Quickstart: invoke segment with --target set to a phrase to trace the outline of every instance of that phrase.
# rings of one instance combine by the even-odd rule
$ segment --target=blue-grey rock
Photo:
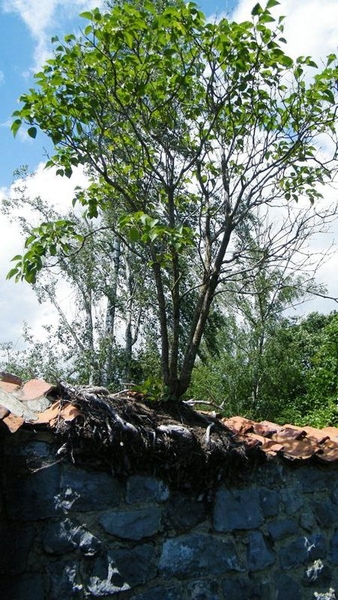
[[[313,467],[309,465],[305,465],[297,470],[297,479],[302,487],[302,491],[305,493],[324,492],[329,493],[334,491],[335,478],[333,478],[331,472],[326,470],[321,469],[317,467]]]
[[[248,537],[247,560],[247,567],[249,571],[257,571],[262,570],[274,564],[275,560],[275,556],[273,552],[269,549],[265,540],[263,536],[260,532],[256,531],[250,533]]]
[[[91,511],[114,507],[119,505],[121,492],[120,487],[116,480],[111,476],[104,472],[88,471],[67,465],[64,469],[63,476],[61,482],[61,492],[59,498],[59,505],[62,509],[70,511]]]
[[[205,534],[193,533],[166,540],[163,545],[162,552],[160,557],[159,568],[165,577],[169,577],[173,576],[187,578],[205,576],[219,576],[230,571],[242,571],[244,570],[239,560],[234,540],[230,539],[222,539],[216,536]]]
[[[218,532],[228,532],[236,530],[245,530],[257,528],[263,523],[263,517],[260,505],[260,493],[258,489],[228,490],[223,488],[217,491],[215,500],[213,520],[214,529]]]
[[[179,532],[187,531],[195,527],[206,519],[207,513],[206,504],[199,501],[190,495],[179,493],[173,493],[171,496],[166,508],[164,519],[167,525]]]
[[[94,536],[75,520],[65,519],[63,521],[51,523],[46,527],[42,540],[43,548],[45,552],[52,554],[62,555],[77,549],[86,556],[93,556],[100,550],[101,544],[100,540]]]
[[[306,586],[318,586],[322,587],[330,584],[332,577],[332,572],[330,568],[326,565],[318,558],[312,565],[307,568],[303,578],[303,584]]]
[[[79,577],[79,563],[76,561],[62,561],[49,564],[47,570],[49,575],[50,591],[48,596],[48,600],[70,600],[74,598],[79,598],[83,597],[83,587]]]
[[[290,569],[301,565],[312,560],[315,560],[319,558],[326,558],[327,550],[325,537],[321,534],[314,534],[308,537],[303,536],[296,539],[286,546],[280,549],[279,556],[282,569]]]
[[[0,577],[0,598],[3,600],[46,600],[45,591],[45,587],[44,580],[41,574],[37,573],[32,573],[30,574],[26,574],[15,577]]]
[[[316,521],[313,512],[309,510],[305,510],[301,512],[299,523],[300,527],[304,529],[309,532],[311,532],[315,529]]]
[[[280,504],[280,493],[273,490],[261,489],[259,493],[260,497],[261,508],[265,518],[277,516],[279,514]]]
[[[276,593],[275,600],[299,600],[302,596],[302,592],[299,584],[293,579],[289,576],[282,572],[277,572],[274,576]]]
[[[337,524],[337,520],[338,512],[337,507],[330,499],[326,499],[311,503],[318,525],[322,528],[329,528]]]
[[[218,583],[215,581],[205,581],[196,581],[189,583],[186,587],[187,598],[190,600],[221,600],[221,597],[218,592]]]
[[[107,533],[114,535],[123,539],[137,540],[154,535],[159,531],[161,524],[161,509],[155,506],[147,508],[127,511],[120,510],[110,511],[102,515],[99,520],[100,524]]]
[[[131,597],[131,600],[178,600],[183,597],[184,592],[183,587],[179,585],[167,587],[158,587],[150,588],[146,591]]]
[[[110,594],[114,594],[132,589],[137,585],[143,584],[152,579],[156,574],[156,569],[154,561],[154,547],[150,544],[141,544],[134,548],[118,548],[109,550],[106,554],[95,559],[93,564],[87,565],[83,576],[87,590],[95,597],[100,597]]]
[[[304,504],[304,500],[303,496],[302,491],[299,485],[296,485],[293,487],[281,489],[281,498],[285,512],[289,516],[293,517],[299,510],[303,508]]]
[[[338,565],[338,530],[336,530],[332,537],[331,541],[330,556],[331,560],[334,565]]]
[[[167,501],[169,497],[169,490],[167,485],[162,480],[148,476],[135,475],[128,478],[126,489],[126,502],[130,504],[142,502],[157,502],[161,503]]]
[[[7,492],[7,509],[10,518],[18,520],[38,520],[57,516],[61,511],[58,501],[58,496],[60,489],[60,474],[61,472],[59,464],[46,465],[43,469],[36,472],[19,478],[14,470],[8,476],[6,492]]]
[[[8,525],[0,527],[0,574],[17,574],[25,571],[28,557],[34,538],[35,534],[33,527],[23,527],[19,529],[13,526]]]
[[[296,522],[290,519],[281,519],[276,521],[273,521],[267,524],[267,529],[272,540],[277,541],[282,539],[290,535],[296,535],[298,532],[298,527]]]
[[[253,583],[248,577],[243,577],[237,578],[226,579],[222,582],[222,586],[223,596],[224,600],[262,600],[262,593],[261,586]]]

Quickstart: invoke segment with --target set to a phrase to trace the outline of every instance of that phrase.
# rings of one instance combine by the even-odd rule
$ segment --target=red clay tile
[[[285,458],[292,459],[304,460],[308,459],[317,454],[319,449],[317,445],[312,442],[308,439],[284,438],[283,445],[282,453]]]
[[[254,422],[248,419],[239,416],[235,416],[230,418],[221,420],[223,424],[227,427],[234,433],[238,433],[243,434],[253,429]]]
[[[24,423],[24,419],[21,417],[16,416],[11,413],[3,419],[3,421],[6,425],[10,431],[11,433],[15,433]]]
[[[326,427],[321,430],[324,435],[328,435],[333,441],[338,442],[338,428],[334,427]]]
[[[267,421],[262,421],[262,422],[254,424],[253,429],[256,434],[261,435],[265,437],[269,437],[276,433],[279,427],[275,424],[271,423]]]
[[[41,379],[33,379],[24,384],[19,399],[24,402],[36,399],[47,394],[56,386],[51,385],[53,384],[48,383]]]
[[[323,443],[320,446],[320,450],[316,456],[321,460],[327,462],[333,462],[338,461],[338,443],[328,439]]]
[[[9,382],[1,381],[0,382],[0,389],[1,389],[8,393],[11,393],[20,389],[20,386],[17,384]]]
[[[306,426],[303,428],[306,433],[306,437],[310,439],[310,440],[319,444],[321,444],[325,441],[329,439],[330,439],[328,434],[324,434],[322,430],[314,428],[309,426]]]
[[[3,371],[1,372],[0,373],[0,379],[4,382],[6,382],[18,385],[20,388],[23,382],[21,378],[15,375]]]
[[[49,423],[53,428],[60,418],[66,421],[71,421],[78,416],[82,415],[81,411],[72,405],[68,403],[62,407],[60,401],[56,401],[51,407],[44,411],[38,414],[36,421],[33,423],[40,424],[45,424]]]

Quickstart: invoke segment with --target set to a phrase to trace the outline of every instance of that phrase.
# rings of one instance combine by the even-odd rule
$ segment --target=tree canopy
[[[168,397],[178,400],[188,388],[197,354],[217,295],[222,292],[243,272],[243,258],[252,241],[243,234],[262,210],[278,210],[284,204],[306,198],[320,207],[324,184],[333,180],[337,169],[337,148],[336,129],[338,69],[335,55],[329,55],[321,71],[310,57],[304,56],[294,60],[284,51],[283,16],[276,20],[270,11],[279,3],[275,0],[268,0],[266,6],[254,5],[251,20],[238,23],[225,18],[209,23],[196,4],[179,2],[151,2],[116,2],[104,13],[97,9],[81,14],[87,23],[81,35],[70,34],[62,41],[54,39],[54,55],[35,76],[36,86],[21,97],[21,107],[15,112],[12,127],[14,134],[25,123],[32,138],[40,128],[52,139],[55,150],[46,167],[56,167],[58,175],[71,177],[74,167],[84,166],[90,179],[89,187],[77,192],[75,200],[83,206],[86,218],[93,219],[95,224],[88,237],[81,235],[73,221],[68,219],[45,222],[33,230],[27,239],[25,253],[15,258],[15,265],[8,275],[33,283],[46,258],[74,251],[98,230],[107,227],[132,255],[147,268],[146,282],[153,281],[152,306],[149,313],[159,337],[161,369]]]

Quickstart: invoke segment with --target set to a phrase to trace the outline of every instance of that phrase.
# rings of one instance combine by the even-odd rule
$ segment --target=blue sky
[[[32,140],[20,132],[15,140],[10,131],[11,115],[16,108],[18,97],[34,84],[33,75],[48,57],[50,50],[50,38],[54,35],[62,36],[81,26],[82,20],[77,17],[80,12],[103,4],[103,0],[0,0],[0,199],[12,194],[13,171],[22,165],[27,165],[34,174],[28,191],[32,195],[40,195],[48,200],[70,204],[74,185],[81,183],[81,178],[71,182],[56,178],[54,174],[43,169],[45,158],[45,148],[50,148],[48,140],[39,132],[36,140]],[[318,60],[331,52],[338,52],[338,0],[280,0],[280,6],[274,9],[276,16],[282,14],[286,16],[285,35],[288,41],[288,53],[293,56],[310,55]],[[4,280],[10,266],[10,260],[13,255],[22,252],[23,241],[14,225],[9,225],[5,218],[0,214],[0,342],[19,340],[23,320],[28,321],[36,331],[51,320],[51,307],[39,307],[32,291],[27,284],[16,284]],[[238,21],[247,19],[256,0],[200,0],[199,5],[207,16],[224,14],[231,15]],[[338,262],[336,257],[321,270],[320,280],[332,283],[331,294],[338,295],[338,285],[337,280]],[[329,303],[323,307],[315,304],[313,308],[327,312],[336,308],[337,304]],[[334,238],[333,234],[327,238],[328,245]]]

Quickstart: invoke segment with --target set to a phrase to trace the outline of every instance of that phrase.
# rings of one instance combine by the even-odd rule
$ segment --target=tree
[[[322,72],[308,56],[293,61],[283,50],[283,17],[276,22],[270,12],[278,1],[269,0],[264,9],[257,3],[252,12],[252,20],[238,23],[224,19],[210,24],[195,4],[178,1],[160,11],[158,2],[119,2],[104,14],[97,9],[81,14],[89,22],[81,36],[67,35],[63,43],[56,39],[54,55],[36,76],[36,87],[21,97],[22,107],[14,113],[12,129],[15,134],[24,122],[28,125],[28,134],[34,138],[39,127],[54,142],[55,152],[46,166],[56,166],[59,174],[70,177],[75,166],[84,165],[92,182],[88,188],[78,192],[77,199],[86,209],[87,218],[101,217],[112,210],[111,231],[147,268],[147,281],[153,280],[153,312],[160,341],[161,371],[170,398],[179,399],[186,391],[217,292],[225,289],[228,278],[241,269],[238,254],[233,251],[239,232],[262,207],[270,208],[306,197],[313,204],[322,197],[322,186],[333,179],[337,170],[335,121],[337,109],[336,83],[338,76],[335,54],[329,56]],[[45,256],[69,251],[71,243],[76,244],[77,228],[71,220],[59,224],[47,223],[34,230],[26,242],[26,251],[8,275],[34,282]],[[322,152],[318,144],[327,138],[328,152]],[[312,68],[315,74],[309,83],[308,73]]]

